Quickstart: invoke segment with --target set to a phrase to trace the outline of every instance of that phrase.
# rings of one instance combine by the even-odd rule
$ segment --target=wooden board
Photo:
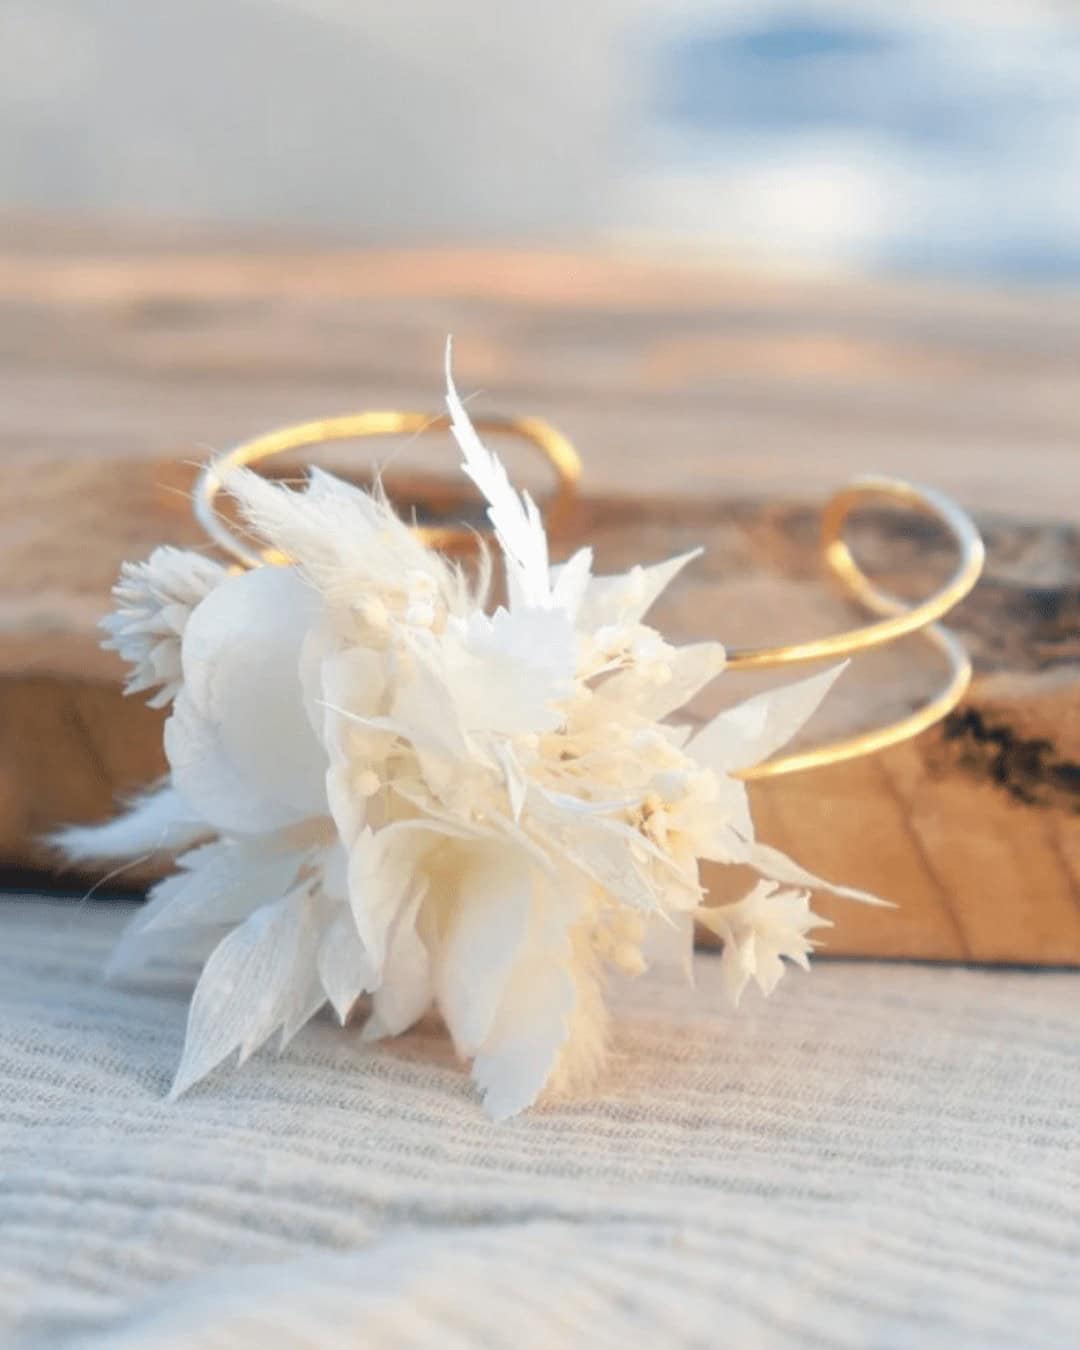
[[[143,556],[157,541],[195,542],[184,496],[194,460],[213,447],[284,420],[367,406],[436,406],[441,339],[456,331],[460,381],[487,410],[544,414],[575,435],[588,464],[587,500],[575,528],[609,569],[702,543],[709,549],[658,616],[676,636],[716,636],[731,644],[807,637],[851,621],[849,609],[822,585],[813,548],[814,503],[853,470],[886,470],[934,481],[980,512],[990,542],[989,576],[958,617],[981,672],[967,704],[944,728],[873,760],[753,787],[760,833],[823,873],[872,888],[901,904],[894,914],[833,905],[832,952],[988,961],[1080,964],[1080,482],[1075,372],[1080,350],[1080,302],[835,283],[758,281],[638,259],[487,253],[369,255],[211,240],[26,229],[0,226],[0,438],[8,484],[0,514],[0,856],[7,869],[49,866],[33,839],[56,821],[105,815],[113,796],[160,773],[160,718],[119,693],[119,667],[95,646],[94,626],[121,558]],[[935,669],[916,644],[861,660],[814,731],[822,735],[902,710],[933,684]],[[875,516],[853,536],[869,566],[915,595],[948,565],[934,533]],[[395,452],[394,466],[408,474],[437,453],[428,445]]]
[[[981,679],[964,707],[943,728],[872,760],[752,786],[754,810],[762,834],[814,868],[899,901],[896,915],[840,905],[833,951],[989,961],[1080,962],[1080,814],[1080,703],[1075,665],[1080,593],[1075,585],[1031,587],[1030,564],[1055,548],[1080,573],[1080,534],[1066,527],[990,524],[986,528],[990,559],[987,579],[955,616],[979,664]],[[182,496],[192,472],[181,465],[35,459],[24,476],[26,496],[5,506],[0,536],[12,540],[23,517],[22,548],[7,550],[8,574],[21,577],[20,590],[3,596],[5,642],[0,667],[1,857],[12,865],[50,865],[34,838],[57,821],[105,816],[116,794],[146,784],[162,772],[160,716],[121,696],[116,658],[96,650],[94,624],[119,558],[144,556],[157,541],[201,544]],[[677,582],[656,613],[663,630],[681,639],[719,635],[733,643],[763,642],[836,630],[853,617],[818,575],[813,507],[780,503],[590,498],[573,530],[594,543],[600,568],[612,569],[705,544],[706,556]],[[901,649],[864,656],[810,730],[824,736],[904,711],[940,676],[914,639]],[[850,536],[860,556],[891,586],[917,594],[948,566],[947,550],[931,529],[901,517],[876,514],[857,523]],[[760,677],[744,674],[719,680],[694,708],[703,717],[730,698],[760,687]],[[417,481],[401,486],[404,500],[423,499],[430,486]]]

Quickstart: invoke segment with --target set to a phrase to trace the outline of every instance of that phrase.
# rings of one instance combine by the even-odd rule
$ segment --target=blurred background
[[[476,241],[607,241],[713,251],[758,265],[1036,281],[1077,276],[1080,264],[1080,8],[1071,0],[533,0],[186,0],[0,0],[0,208],[54,216],[104,213],[331,235],[356,243]]]
[[[994,694],[941,753],[957,769],[853,781],[851,802],[785,786],[765,832],[829,875],[866,853],[867,820],[896,825],[875,866],[903,870],[903,927],[844,919],[846,950],[897,954],[1044,961],[1077,946],[1075,884],[1010,812],[1020,794],[1073,792],[1080,747],[1076,677],[1080,604],[1080,0],[170,0],[0,0],[0,464],[12,489],[0,501],[0,867],[51,867],[38,841],[57,822],[105,817],[114,799],[162,772],[160,719],[120,693],[118,661],[98,648],[97,622],[122,559],[144,557],[161,541],[206,547],[187,502],[195,464],[271,427],[352,409],[441,407],[443,344],[453,332],[458,384],[476,411],[544,416],[581,448],[585,523],[553,542],[562,557],[589,532],[601,571],[708,545],[660,623],[676,638],[721,637],[732,646],[796,641],[848,626],[852,608],[822,585],[814,535],[818,504],[850,477],[875,471],[933,485],[979,516],[991,545],[988,576],[958,621]],[[942,681],[936,654],[916,644],[867,656],[829,702],[820,734],[894,718]],[[406,474],[436,476],[448,515],[467,513],[447,436],[319,446],[318,463],[360,478],[377,462],[409,507],[428,501]],[[883,583],[925,595],[947,566],[944,544],[909,515],[867,525],[857,545]],[[537,455],[503,438],[514,481],[546,493],[550,476]],[[1031,891],[1047,914],[1006,941],[998,918]],[[888,895],[901,885],[858,864],[849,875]]]

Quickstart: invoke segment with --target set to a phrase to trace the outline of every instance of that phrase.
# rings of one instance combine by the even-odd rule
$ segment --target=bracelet
[[[695,554],[597,576],[588,546],[552,566],[547,527],[570,516],[581,463],[566,438],[537,419],[470,419],[452,381],[447,351],[447,419],[389,411],[308,422],[249,441],[206,466],[194,493],[195,515],[232,566],[193,550],[162,548],[121,570],[105,642],[130,664],[127,689],[170,711],[163,732],[169,779],[111,823],[63,830],[56,840],[69,858],[139,858],[162,848],[179,856],[122,938],[110,970],[125,977],[184,956],[200,966],[173,1098],[237,1054],[242,1062],[277,1032],[283,1045],[327,1003],[344,1026],[363,1010],[363,1040],[397,1036],[436,1009],[490,1114],[501,1120],[545,1097],[592,1090],[605,1062],[607,973],[638,975],[666,960],[689,972],[696,924],[720,938],[722,985],[734,1007],[752,983],[768,995],[790,963],[805,967],[827,921],[809,907],[815,889],[874,906],[888,903],[857,888],[823,880],[756,837],[745,780],[789,774],[868,754],[916,735],[955,706],[972,674],[966,653],[939,621],[973,587],[983,563],[983,546],[968,516],[940,493],[887,478],[860,478],[827,502],[821,527],[825,568],[874,618],[866,625],[800,644],[726,651],[719,641],[672,645],[646,619],[651,606]],[[251,467],[282,451],[371,434],[413,434],[448,425],[460,452],[462,470],[484,498],[490,541],[471,570],[451,554],[476,545],[478,532],[466,524],[411,525],[396,514],[378,484],[369,492],[314,468],[302,489],[261,477]],[[849,737],[782,754],[854,655],[917,634],[946,656],[950,677],[939,693],[908,717]],[[951,578],[914,605],[880,589],[856,563],[842,535],[851,512],[880,499],[932,515],[950,532],[960,557]],[[679,711],[725,671],[768,669],[833,660],[831,667],[729,706],[696,728]],[[479,429],[524,436],[552,465],[556,486],[542,509],[515,488]],[[734,903],[716,903],[703,882],[702,861],[760,878]],[[215,509],[222,490],[235,500],[245,534],[238,534]],[[502,561],[506,602],[489,603],[493,552]]]

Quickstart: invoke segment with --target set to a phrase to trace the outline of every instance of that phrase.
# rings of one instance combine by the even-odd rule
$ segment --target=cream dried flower
[[[181,640],[188,619],[195,606],[228,575],[226,569],[215,561],[188,550],[161,545],[144,563],[125,563],[112,593],[117,608],[100,625],[109,636],[101,645],[108,650],[114,650],[133,667],[124,687],[127,694],[157,690],[148,701],[153,708],[167,707],[181,686]]]
[[[839,670],[775,689],[725,711],[695,734],[668,719],[724,668],[724,650],[715,642],[674,647],[644,621],[651,605],[692,555],[613,577],[593,577],[589,549],[552,568],[539,511],[474,434],[447,367],[448,405],[467,474],[484,495],[506,573],[508,604],[485,610],[486,574],[478,588],[416,538],[381,499],[318,472],[302,494],[239,469],[227,482],[249,524],[295,564],[226,578],[197,606],[184,626],[175,706],[164,735],[174,801],[214,840],[181,859],[181,874],[164,882],[124,943],[121,965],[187,933],[207,960],[193,998],[187,1040],[174,1091],[182,1091],[237,1049],[243,1059],[278,1028],[287,1037],[328,999],[343,1018],[363,992],[372,994],[364,1036],[395,1035],[437,1007],[493,1115],[501,1119],[530,1105],[543,1090],[564,1091],[591,1083],[603,1058],[606,1024],[603,983],[609,969],[638,974],[661,955],[690,966],[695,916],[722,932],[734,998],[751,977],[771,988],[786,957],[804,962],[814,918],[794,893],[760,886],[739,905],[708,909],[699,876],[699,860],[751,866],[775,883],[807,888],[825,884],[756,839],[739,771],[773,754],[814,712]]]
[[[817,944],[805,935],[813,929],[832,926],[831,922],[817,915],[810,909],[808,892],[779,887],[775,882],[762,880],[741,901],[723,906],[701,908],[695,913],[699,922],[724,941],[721,963],[725,990],[733,1006],[737,1008],[748,983],[753,979],[765,996],[772,992],[784,972],[783,957],[809,970],[808,956]]]

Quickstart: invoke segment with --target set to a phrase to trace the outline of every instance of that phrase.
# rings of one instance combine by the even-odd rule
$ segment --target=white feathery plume
[[[211,831],[205,822],[188,811],[173,787],[167,785],[133,799],[124,813],[103,824],[63,827],[49,836],[49,843],[73,862],[128,860],[156,854],[178,852],[205,838]]]
[[[452,341],[448,339],[445,352],[446,399],[451,421],[451,430],[463,457],[463,470],[487,500],[487,513],[503,556],[513,606],[547,608],[552,602],[548,542],[539,510],[528,492],[518,493],[512,486],[503,464],[481,441],[466,412],[453,380],[452,367]]]

